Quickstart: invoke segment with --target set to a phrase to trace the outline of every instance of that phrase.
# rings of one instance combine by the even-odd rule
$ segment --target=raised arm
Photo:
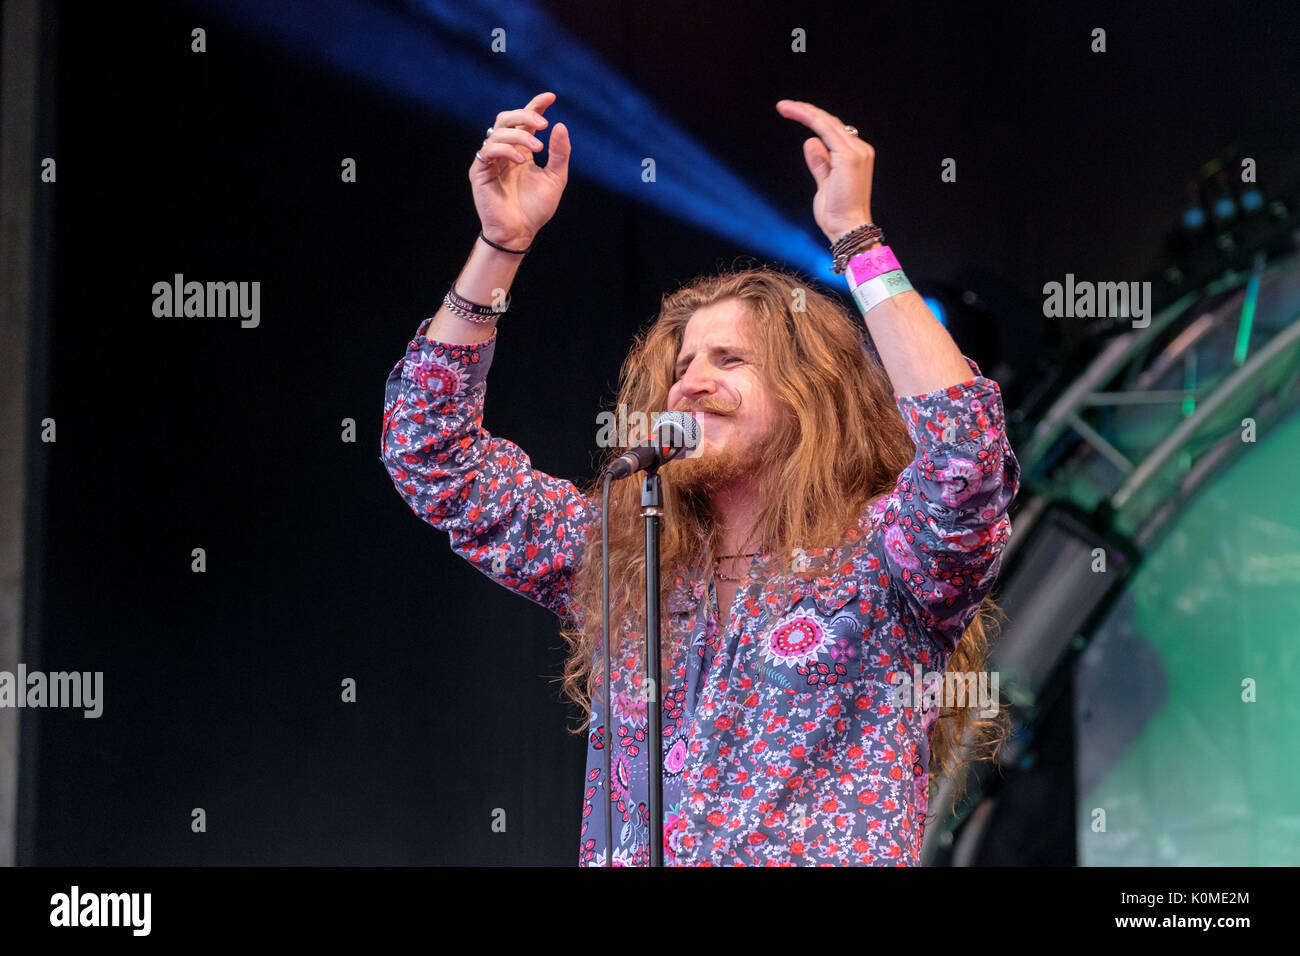
[[[1000,388],[963,355],[955,342],[905,280],[892,287],[882,278],[877,286],[854,293],[894,390],[896,402],[916,447],[915,459],[899,476],[893,493],[878,502],[871,517],[880,531],[875,543],[893,584],[922,626],[950,649],[956,645],[996,578],[1010,527],[1007,509],[1019,486],[1019,466],[1007,440]],[[875,150],[838,118],[806,102],[781,100],[777,112],[806,126],[818,135],[803,142],[805,159],[817,185],[814,218],[832,244],[853,230],[872,222],[870,202]],[[878,241],[861,247],[863,273],[847,270],[851,287],[865,276],[897,279],[896,260]]]
[[[496,343],[496,315],[466,317],[444,304],[435,315],[424,320],[387,379],[380,456],[397,490],[419,518],[448,533],[454,550],[495,581],[566,617],[569,580],[593,513],[591,503],[573,484],[534,469],[528,456],[515,444],[490,434],[482,425],[486,378]],[[469,171],[483,231],[452,290],[476,307],[503,304],[521,257],[555,209],[567,179],[568,137],[562,123],[553,129],[548,165],[539,168],[530,153],[542,146],[530,132],[547,123],[541,113],[555,98],[543,92],[523,109],[501,113]]]

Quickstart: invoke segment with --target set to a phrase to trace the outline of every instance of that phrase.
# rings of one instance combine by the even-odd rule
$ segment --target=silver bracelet
[[[444,297],[443,304],[451,313],[477,324],[492,325],[506,309],[502,308],[498,310],[490,307],[476,307],[485,310],[480,312],[466,307],[466,305],[474,305],[457,296],[453,296],[453,292],[449,291]]]

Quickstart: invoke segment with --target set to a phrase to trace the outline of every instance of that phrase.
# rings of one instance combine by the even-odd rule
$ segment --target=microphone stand
[[[610,664],[608,504],[610,481],[644,470],[640,515],[644,518],[646,603],[645,622],[647,722],[649,737],[647,748],[648,778],[647,812],[651,830],[649,844],[651,866],[662,867],[664,851],[663,814],[661,679],[660,666],[661,629],[660,618],[660,519],[663,513],[658,468],[681,452],[694,452],[701,438],[698,423],[689,413],[669,412],[662,416],[655,429],[653,441],[648,440],[625,453],[606,470],[602,492],[602,648],[605,664],[605,713],[606,717],[605,780],[608,788],[605,825],[607,859],[612,866],[612,802],[614,791],[611,775],[612,727]]]
[[[650,867],[663,867],[662,740],[660,694],[660,623],[659,604],[660,588],[659,571],[660,519],[663,514],[657,465],[648,468],[643,479],[641,502],[645,534],[646,588],[645,635],[646,652],[648,739],[647,751],[648,767],[648,807],[650,831]]]

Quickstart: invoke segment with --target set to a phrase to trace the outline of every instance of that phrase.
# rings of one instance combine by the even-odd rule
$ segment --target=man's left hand
[[[809,103],[782,99],[775,106],[783,117],[800,122],[817,134],[803,143],[805,160],[817,184],[813,207],[815,221],[832,243],[849,231],[871,221],[870,203],[875,151],[870,144],[846,130],[846,124],[835,116]]]

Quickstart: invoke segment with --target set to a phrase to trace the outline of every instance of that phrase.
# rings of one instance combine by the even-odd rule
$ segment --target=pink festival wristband
[[[850,288],[854,289],[867,281],[885,273],[901,269],[901,267],[889,246],[878,246],[860,253],[849,260],[847,267]]]

